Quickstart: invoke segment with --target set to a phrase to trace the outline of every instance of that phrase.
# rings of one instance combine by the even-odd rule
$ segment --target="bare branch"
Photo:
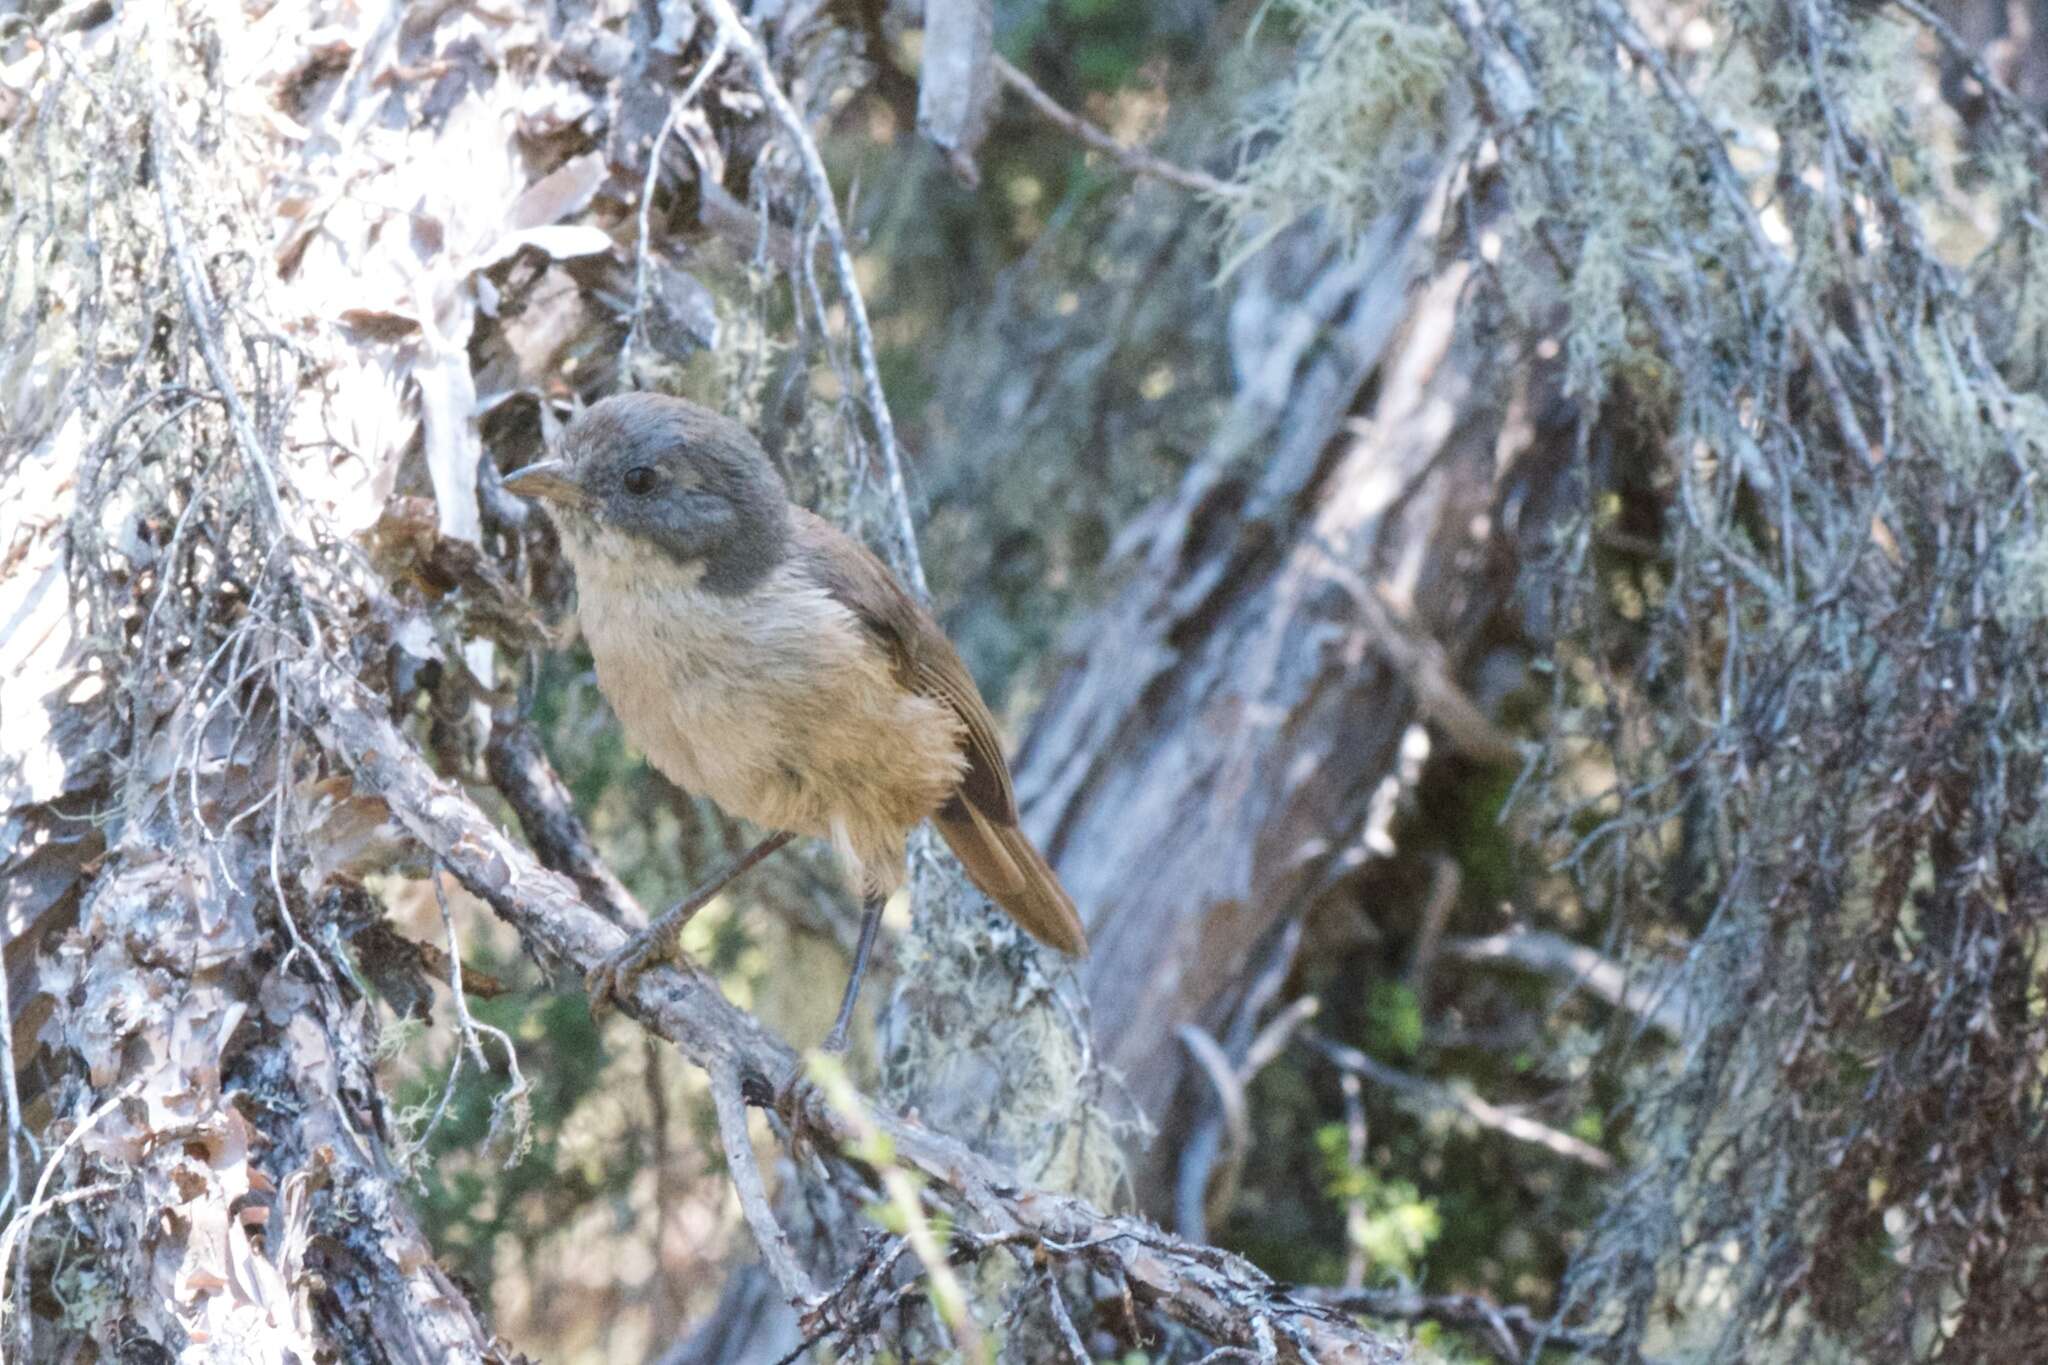
[[[1044,1273],[1044,1281],[1049,1305],[1056,1325],[1060,1331],[1061,1339],[1076,1365],[1090,1365],[1092,1358],[1081,1339],[1066,1304],[1057,1279],[1049,1268]]]
[[[1443,928],[1456,901],[1462,878],[1456,862],[1446,855],[1438,854],[1430,858],[1431,882],[1408,972],[1408,986],[1418,1002],[1426,1002],[1432,969],[1440,948]]]
[[[192,258],[183,221],[172,200],[172,186],[179,179],[166,163],[166,148],[177,145],[160,91],[152,89],[153,115],[149,154],[166,236],[178,277],[185,311],[204,364],[226,411],[245,465],[261,496],[259,505],[273,537],[285,534],[284,515],[276,478],[211,323],[213,312],[203,278]]]
[[[621,347],[616,376],[622,389],[629,379],[634,348],[643,331],[649,269],[652,202],[665,146],[680,116],[693,104],[707,82],[723,63],[729,47],[724,32],[717,33],[711,49],[680,95],[672,100],[650,148],[637,214],[637,241],[633,293],[627,333]]]
[[[1600,1171],[1611,1170],[1615,1162],[1602,1148],[1449,1085],[1434,1082],[1384,1065],[1360,1051],[1311,1030],[1305,1037],[1335,1065],[1429,1107],[1454,1111],[1482,1127],[1537,1146]]]
[[[1315,996],[1301,996],[1276,1015],[1247,1046],[1243,1060],[1234,1065],[1215,1038],[1197,1024],[1184,1024],[1177,1034],[1215,1090],[1220,1114],[1206,1116],[1183,1146],[1176,1192],[1176,1223],[1181,1235],[1203,1241],[1210,1223],[1223,1217],[1234,1203],[1251,1135],[1245,1092],[1257,1074],[1282,1053],[1300,1027],[1317,1013],[1320,1004]]]
[[[863,1098],[867,1121],[888,1140],[896,1162],[919,1177],[961,1219],[973,1219],[984,1236],[1007,1237],[1050,1256],[1081,1260],[1127,1287],[1135,1298],[1171,1320],[1220,1342],[1253,1346],[1277,1325],[1298,1359],[1304,1349],[1323,1361],[1392,1362],[1400,1353],[1333,1310],[1299,1301],[1241,1258],[1174,1238],[1141,1219],[1105,1214],[1079,1198],[1030,1186],[1011,1172],[911,1120],[880,1111]],[[304,710],[328,755],[354,775],[361,791],[382,796],[407,830],[514,929],[541,961],[580,975],[623,944],[625,932],[583,904],[570,880],[537,864],[529,853],[495,827],[462,791],[439,778],[391,722],[378,698],[322,661],[301,665],[297,678]],[[738,1084],[769,1083],[792,1072],[794,1053],[721,995],[714,982],[693,966],[679,963],[646,970],[617,1002],[621,1011],[676,1045],[690,1061]],[[863,1168],[845,1153],[861,1140],[856,1126],[807,1087],[796,1089],[793,1125],[815,1140],[825,1158]]]
[[[1811,306],[1793,281],[1794,267],[1770,242],[1760,219],[1728,157],[1725,140],[1674,73],[1664,57],[1616,0],[1594,0],[1593,12],[1631,57],[1650,71],[1667,102],[1693,127],[1694,147],[1748,239],[1757,265],[1775,276],[1787,315],[1806,349],[1811,366],[1829,400],[1845,451],[1866,464],[1877,462],[1883,455],[1866,437],[1827,343],[1826,327],[1814,316]]]
[[[1600,998],[1609,1005],[1634,1015],[1673,1041],[1680,1038],[1691,1005],[1672,972],[1660,980],[1606,958],[1597,951],[1556,934],[1534,931],[1447,940],[1441,946],[1442,953],[1459,961],[1509,963],[1563,980]]]
[[[2019,121],[2031,141],[2038,147],[2048,147],[2048,129],[2032,109],[1994,76],[1971,47],[1949,23],[1918,0],[1893,0],[1896,4],[1929,30],[1950,56],[1962,66],[2002,111]]]
[[[1183,1235],[1198,1239],[1205,1237],[1208,1224],[1227,1210],[1233,1202],[1249,1131],[1242,1083],[1230,1061],[1211,1035],[1195,1023],[1183,1024],[1177,1035],[1213,1088],[1220,1110],[1220,1123],[1205,1124],[1185,1143],[1176,1185],[1176,1226]]]
[[[1475,1294],[1427,1294],[1411,1289],[1357,1289],[1340,1292],[1314,1291],[1319,1299],[1378,1317],[1411,1321],[1431,1321],[1480,1330],[1487,1347],[1502,1361],[1518,1365],[1542,1345],[1558,1346],[1600,1359],[1616,1358],[1621,1352],[1614,1339],[1596,1333],[1558,1328],[1522,1305],[1500,1305]],[[1635,1355],[1634,1359],[1652,1365],[1648,1358]]]
[[[772,1275],[792,1304],[802,1311],[818,1300],[817,1287],[797,1259],[788,1237],[773,1212],[752,1144],[740,1080],[731,1069],[711,1072],[711,1090],[717,1116],[719,1133],[743,1213]]]
[[[994,69],[1003,82],[1025,98],[1042,116],[1085,144],[1104,153],[1130,173],[1159,180],[1221,199],[1243,198],[1248,192],[1245,186],[1215,178],[1205,172],[1181,167],[1137,148],[1126,145],[1096,125],[1064,108],[1024,73],[997,53],[993,58]]]
[[[491,781],[516,812],[526,837],[544,864],[571,878],[586,904],[616,924],[645,923],[647,916],[629,891],[597,854],[574,811],[569,791],[547,761],[532,730],[525,724],[502,716],[496,719],[483,756]]]
[[[1292,1001],[1269,1021],[1253,1039],[1237,1069],[1238,1079],[1246,1086],[1284,1051],[1300,1028],[1319,1013],[1320,1001],[1315,995],[1304,995]]]
[[[1354,603],[1375,648],[1415,693],[1418,709],[1439,728],[1458,751],[1483,762],[1520,764],[1525,756],[1516,741],[1493,722],[1456,681],[1443,648],[1438,642],[1408,628],[1364,577],[1321,544],[1311,542],[1333,580]]]
[[[20,1196],[20,1154],[25,1133],[22,1122],[22,1108],[17,1082],[17,1070],[13,1042],[14,1016],[7,973],[0,963],[0,1097],[4,1097],[5,1139],[7,1146],[7,1174],[5,1190],[0,1190],[0,1213],[6,1213]]]
[[[118,1108],[131,1092],[125,1089],[100,1104],[77,1125],[45,1162],[30,1200],[9,1220],[0,1236],[0,1304],[9,1298],[6,1288],[15,1260],[15,1246],[22,1247],[22,1264],[13,1274],[13,1303],[22,1360],[33,1359],[31,1333],[33,1317],[27,1310],[27,1253],[30,1233],[43,1212],[85,1195],[74,1189],[51,1197],[48,1186],[74,1148],[87,1136],[104,1117]],[[107,1185],[88,1187],[100,1193],[107,1192]]]
[[[1347,1159],[1354,1170],[1365,1165],[1368,1147],[1368,1125],[1362,1097],[1362,1083],[1355,1073],[1342,1071],[1339,1078],[1346,1128]],[[1362,1288],[1368,1264],[1366,1248],[1360,1238],[1347,1236],[1347,1256],[1344,1283],[1346,1289]],[[1363,1193],[1355,1189],[1346,1199],[1347,1226],[1360,1227],[1367,1215]]]

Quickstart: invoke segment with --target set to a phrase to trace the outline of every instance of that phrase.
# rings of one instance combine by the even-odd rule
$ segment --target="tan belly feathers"
[[[891,891],[902,881],[904,832],[931,814],[957,787],[964,764],[959,721],[944,704],[906,692],[893,676],[890,660],[837,602],[784,567],[752,593],[726,598],[700,589],[693,571],[642,562],[633,581],[581,592],[581,620],[604,690],[632,740],[671,781],[760,826],[831,840],[859,890]]]

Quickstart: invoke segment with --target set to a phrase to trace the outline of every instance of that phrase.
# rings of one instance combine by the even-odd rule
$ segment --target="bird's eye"
[[[623,485],[627,492],[637,496],[649,494],[657,483],[656,471],[650,467],[638,466],[627,470],[623,477]]]

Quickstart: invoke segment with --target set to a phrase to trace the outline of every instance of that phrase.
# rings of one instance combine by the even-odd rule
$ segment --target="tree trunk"
[[[1363,248],[1301,226],[1247,264],[1229,286],[1229,361],[1242,383],[1214,437],[1171,496],[1142,514],[1113,578],[1121,586],[1084,624],[1019,757],[1019,802],[1085,914],[1094,949],[1083,971],[1099,1037],[1141,1107],[1168,1137],[1141,1167],[1142,1202],[1164,1211],[1180,1145],[1205,1097],[1179,1035],[1189,1026],[1247,1042],[1256,983],[1285,967],[1295,939],[1284,933],[1319,893],[1364,863],[1376,793],[1397,774],[1404,736],[1419,719],[1484,760],[1515,755],[1460,691],[1460,634],[1497,604],[1503,584],[1483,570],[1505,393],[1456,326],[1464,269],[1437,265],[1443,187],[1437,184],[1381,223]]]

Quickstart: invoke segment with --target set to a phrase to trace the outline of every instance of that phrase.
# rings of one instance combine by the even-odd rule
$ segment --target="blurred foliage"
[[[1329,1195],[1348,1206],[1347,1243],[1364,1253],[1371,1277],[1398,1281],[1412,1278],[1421,1266],[1425,1255],[1442,1234],[1443,1226],[1436,1200],[1423,1198],[1411,1181],[1385,1178],[1372,1166],[1352,1162],[1347,1147],[1347,1131],[1342,1124],[1329,1124],[1318,1131],[1317,1139],[1323,1153]]]

